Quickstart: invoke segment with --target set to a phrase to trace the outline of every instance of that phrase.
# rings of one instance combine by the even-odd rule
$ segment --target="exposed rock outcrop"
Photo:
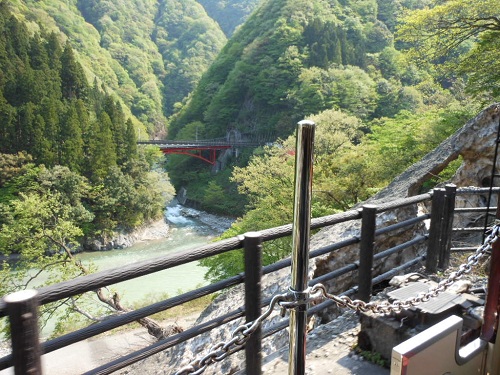
[[[117,232],[110,236],[95,238],[84,243],[83,248],[84,246],[85,251],[101,251],[129,247],[138,242],[155,240],[167,237],[169,232],[169,227],[164,218],[163,218],[154,222],[145,224],[144,226],[137,228],[131,232]]]
[[[462,165],[450,181],[459,187],[476,186],[489,186],[500,115],[500,104],[495,104],[486,109],[438,147],[395,179],[384,189],[365,203],[377,204],[414,195],[420,191],[423,183],[441,171],[453,160],[462,157]],[[133,374],[139,367],[142,374],[169,374],[194,359],[206,353],[213,344],[230,339],[232,331],[241,321],[226,325],[223,329],[213,330],[210,334],[194,339],[187,344],[158,355],[134,366]],[[352,262],[358,257],[358,246],[352,246],[312,260],[310,266],[310,275],[315,277]],[[239,286],[216,298],[215,302],[199,317],[198,324],[243,306],[243,293]],[[350,222],[323,229],[311,239],[311,251],[354,235],[359,235],[360,224]],[[285,270],[264,278],[262,285],[265,296],[270,296],[287,291],[290,284],[289,270]],[[406,229],[397,234],[393,232],[385,238],[377,237],[378,251],[388,248],[405,241],[419,233],[424,234],[427,230],[423,224],[410,231]],[[416,207],[406,207],[398,210],[378,215],[377,226],[382,227],[422,214]],[[244,366],[243,354],[240,353],[208,368],[204,374],[228,374],[235,373]],[[404,255],[391,256],[376,266],[378,272],[386,271],[425,250],[424,245],[415,247]],[[288,335],[285,330],[263,343],[263,350],[266,355],[288,344]],[[341,279],[336,279],[334,285],[326,285],[333,294],[346,289],[356,282],[348,276]],[[265,321],[264,327],[281,318],[275,313]],[[323,320],[333,319],[336,311],[332,310],[322,315]],[[484,197],[478,196],[472,205],[484,204]],[[457,206],[465,206],[471,202],[457,202]]]

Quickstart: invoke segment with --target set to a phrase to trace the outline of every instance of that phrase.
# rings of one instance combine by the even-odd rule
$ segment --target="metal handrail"
[[[236,237],[169,256],[161,257],[118,269],[105,271],[79,278],[74,280],[39,289],[40,303],[44,304],[122,281],[127,280],[221,253],[242,248],[244,236]],[[43,352],[46,353],[93,336],[141,318],[208,294],[219,291],[242,282],[244,275],[240,274],[228,279],[164,301],[109,319],[105,322],[92,326],[83,329],[42,344]],[[311,229],[318,229],[331,225],[361,219],[363,208],[311,220]],[[427,201],[433,195],[429,193],[420,196],[403,199],[377,206],[377,212],[381,212]],[[352,237],[310,252],[310,258],[315,257],[359,243],[360,239],[356,237]],[[292,225],[285,225],[280,227],[267,229],[260,232],[264,242],[279,238],[290,236],[292,232]],[[428,214],[376,230],[377,235],[417,224],[423,220],[429,219]],[[332,279],[357,269],[358,264],[354,263],[333,271],[314,280],[318,282]],[[286,267],[290,267],[290,259],[285,259],[275,264],[263,267],[263,274],[267,274]],[[381,257],[400,251],[414,243],[410,241],[410,245],[402,244],[375,255],[374,259],[378,261]],[[480,194],[482,189],[458,189],[457,194]],[[11,365],[10,355],[0,359],[0,370]],[[5,304],[3,299],[0,303],[0,316],[6,316]],[[411,266],[423,260],[423,257],[418,257],[410,262]],[[419,242],[426,240],[422,237],[411,241]],[[493,189],[499,193],[500,189]],[[457,209],[458,214],[462,210]],[[388,273],[393,274],[395,270]]]

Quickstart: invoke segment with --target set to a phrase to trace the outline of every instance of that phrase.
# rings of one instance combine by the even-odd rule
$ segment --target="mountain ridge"
[[[165,137],[167,118],[174,110],[176,103],[182,101],[189,93],[225,43],[227,39],[217,22],[208,16],[201,4],[193,0],[171,0],[134,2],[129,0],[109,1],[90,0],[86,1],[77,0],[65,1],[52,0],[41,2],[29,0],[16,0],[8,4],[16,15],[27,23],[32,32],[38,32],[41,28],[57,32],[62,42],[69,41],[77,53],[90,82],[96,79],[119,97],[133,116],[138,127],[144,124],[151,137]],[[236,0],[230,3],[246,3]]]

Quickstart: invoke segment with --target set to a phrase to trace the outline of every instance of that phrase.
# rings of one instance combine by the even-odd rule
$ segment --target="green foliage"
[[[7,182],[20,175],[25,173],[26,164],[32,160],[31,156],[23,152],[21,152],[15,155],[11,154],[0,154],[0,188],[4,187]]]
[[[224,234],[224,238],[241,234],[248,232],[287,224],[293,221],[293,193],[294,185],[295,137],[291,136],[287,140],[265,148],[262,153],[255,153],[246,167],[234,167],[232,179],[238,186],[238,191],[248,199],[248,212],[239,220],[234,223],[229,231]],[[358,141],[361,135],[360,128],[362,123],[355,118],[330,109],[313,118],[318,124],[316,135],[317,141],[315,168],[325,163],[353,143]],[[213,281],[228,277],[243,270],[242,256],[240,252],[235,251],[227,254],[223,254],[202,261],[203,266],[208,267],[207,277]],[[331,214],[336,208],[329,206],[323,190],[327,180],[332,176],[322,176],[320,172],[314,183],[313,216]],[[263,264],[269,264],[289,255],[291,246],[290,239],[280,239],[265,244],[263,250]]]
[[[64,194],[71,197],[70,203],[81,212],[88,210],[92,213],[93,220],[75,224],[87,235],[114,230],[119,225],[123,228],[130,228],[161,216],[164,202],[174,194],[167,180],[160,172],[149,172],[157,160],[157,156],[142,154],[137,149],[135,128],[131,119],[126,116],[120,101],[100,88],[96,80],[92,88],[87,82],[82,65],[77,61],[75,51],[68,43],[61,45],[55,35],[42,32],[30,33],[25,24],[14,18],[3,1],[0,5],[0,51],[11,53],[9,59],[0,59],[0,69],[3,73],[0,88],[0,112],[5,121],[0,123],[0,133],[2,137],[0,144],[1,160],[0,197],[2,202],[13,204],[22,192],[40,191],[40,186],[52,186],[51,194]],[[62,182],[69,183],[65,176],[71,175],[74,181],[80,172],[85,177],[87,194],[76,197],[76,184],[69,185],[75,190],[72,196],[67,188],[63,189]],[[40,167],[40,172],[27,163],[31,161]],[[58,177],[49,178],[51,174]]]
[[[72,279],[83,274],[82,267],[73,260],[70,249],[78,245],[77,239],[83,234],[78,222],[91,220],[91,214],[85,210],[78,212],[75,207],[68,203],[69,198],[51,187],[47,188],[40,186],[40,190],[36,192],[20,193],[19,199],[13,201],[7,206],[2,207],[9,218],[0,228],[0,252],[4,255],[15,253],[19,255],[15,268],[11,268],[8,264],[4,263],[0,272],[1,285],[0,292],[3,295],[23,289],[39,288],[60,281]],[[53,318],[61,314],[61,309],[55,312],[56,306],[50,304],[41,308],[42,327],[49,318]],[[73,308],[76,306],[78,298],[65,302]]]
[[[373,188],[381,188],[387,184],[398,174],[436,147],[445,139],[451,135],[473,115],[475,108],[460,107],[456,106],[443,110],[429,111],[423,114],[412,114],[404,111],[393,119],[385,118],[374,121],[366,138],[357,148],[358,154],[369,153],[372,167],[372,172],[376,178],[372,180]]]
[[[149,137],[133,128],[143,121],[152,136],[185,139],[220,137],[233,128],[254,135],[275,135],[286,141],[277,141],[273,147],[251,151],[229,161],[231,167],[213,175],[201,161],[183,156],[169,156],[167,165],[172,182],[188,189],[189,198],[211,211],[241,215],[227,236],[290,222],[293,182],[293,139],[288,139],[297,121],[310,115],[318,122],[313,207],[314,215],[322,215],[351,207],[387,184],[393,176],[424,155],[470,117],[473,106],[464,86],[483,100],[498,96],[498,26],[496,1],[488,0],[477,4],[460,0],[433,3],[429,0],[307,0],[219,1],[171,0],[161,1],[103,0],[43,1],[19,0],[0,3],[0,150],[3,154],[0,167],[0,202],[6,205],[3,221],[7,224],[16,202],[40,193],[39,185],[56,184],[51,176],[67,176],[62,180],[75,181],[66,174],[81,173],[88,188],[86,195],[71,197],[74,206],[91,213],[93,220],[73,221],[83,235],[106,233],[117,226],[131,227],[161,214],[163,199],[174,194],[164,174],[150,169],[159,165],[157,149],[137,147],[136,139]],[[241,253],[234,252],[207,263],[215,279],[241,271]],[[290,243],[285,240],[266,245],[265,262],[271,262],[288,254]],[[395,41],[393,35],[402,12],[408,10]],[[60,185],[49,192],[55,196],[71,195]],[[231,38],[226,44],[226,37],[207,13],[216,18]],[[245,24],[235,30],[236,23],[246,18]]]
[[[212,18],[216,21],[227,36],[231,36],[239,25],[243,24],[246,19],[256,7],[261,0],[231,0],[227,1],[215,0],[197,0],[205,9],[210,16]]]
[[[0,254],[5,255],[17,254],[15,266],[4,263],[0,272],[0,291],[2,295],[22,289],[36,288],[66,280],[94,271],[91,265],[83,265],[74,259],[72,252],[80,248],[83,238],[107,233],[116,228],[128,229],[162,215],[166,202],[172,199],[174,192],[163,172],[148,172],[150,166],[144,161],[130,161],[126,175],[117,166],[110,168],[99,184],[92,184],[84,177],[66,167],[60,166],[49,168],[32,164],[28,156],[21,153],[17,155],[0,154],[0,175],[2,179],[0,190],[0,211],[2,215],[0,223]],[[86,311],[89,305],[87,297],[78,297],[65,301],[63,310],[60,304],[44,306],[41,312],[43,320],[58,318],[60,323],[75,322],[75,312]],[[104,309],[98,314],[105,314]]]
[[[385,186],[398,174],[432,150],[442,141],[452,134],[472,115],[470,109],[462,107],[450,107],[446,110],[436,110],[417,115],[409,112],[402,112],[394,118],[384,118],[371,122],[368,135],[363,133],[367,126],[357,118],[338,111],[328,110],[312,117],[316,124],[312,214],[318,216],[346,210],[366,199]],[[292,222],[294,163],[294,136],[253,156],[246,167],[234,168],[233,179],[238,185],[239,192],[249,199],[248,211],[224,234],[224,238],[255,230],[283,225]],[[203,265],[209,268],[206,277],[213,281],[222,279],[243,271],[243,260],[241,252],[237,251],[203,260]],[[263,251],[264,264],[271,263],[289,255],[291,246],[289,238],[265,244]],[[451,166],[437,178],[446,178],[457,166]],[[437,182],[433,180],[421,188],[425,189]]]
[[[182,1],[172,0],[159,2],[150,0],[138,2],[130,0],[107,1],[103,0],[83,0],[68,1],[52,0],[42,1],[20,0],[12,2],[3,1],[22,22],[12,27],[15,32],[24,26],[28,33],[50,30],[59,41],[68,41],[74,51],[78,61],[82,64],[86,78],[90,80],[96,79],[124,102],[126,115],[133,116],[135,125],[144,126],[137,121],[142,121],[153,136],[165,134],[166,115],[172,114],[176,103],[182,101],[194,87],[205,70],[226,42],[226,38],[219,25],[208,16],[202,5],[193,0]],[[229,4],[231,9],[238,10],[240,15],[232,23],[234,28],[252,10],[250,5]],[[28,44],[17,44],[19,51],[26,54]],[[53,85],[58,83],[48,77],[47,82]]]
[[[407,63],[394,47],[392,30],[395,25],[396,17],[404,6],[419,7],[423,2],[412,4],[395,0],[390,4],[370,0],[362,1],[347,1],[340,4],[323,1],[282,1],[264,1],[233,36],[204,75],[187,102],[172,119],[169,125],[169,136],[175,139],[181,130],[192,123],[203,124],[206,137],[221,137],[230,129],[235,128],[256,134],[266,134],[270,132],[282,137],[289,136],[295,122],[308,115],[335,108],[368,120],[381,116],[393,116],[402,110],[425,110],[426,98],[420,91],[426,88],[418,85],[428,77],[420,76],[414,65]],[[445,107],[449,102],[439,104]]]
[[[439,2],[433,7],[415,10],[407,13],[398,32],[399,38],[410,45],[409,53],[420,63],[432,63],[442,67],[441,74],[449,79],[453,79],[456,73],[473,77],[469,82],[469,90],[476,95],[489,95],[498,96],[500,92],[497,86],[498,74],[494,66],[499,55],[498,40],[500,33],[500,23],[496,15],[498,11],[498,2],[494,0],[486,0],[476,4],[462,0],[452,0],[444,2]]]
[[[205,192],[204,201],[206,205],[212,207],[215,212],[224,212],[225,204],[224,205],[225,197],[224,189],[214,181],[210,181]]]
[[[164,114],[172,114],[175,102],[181,102],[194,88],[201,78],[202,73],[206,70],[227,41],[225,36],[216,23],[208,17],[202,6],[193,0],[168,0],[161,3],[159,11],[160,17],[156,22],[153,38],[163,59],[165,68],[165,74],[162,80],[163,88]]]
[[[382,357],[380,353],[373,351],[362,351],[358,350],[359,354],[364,358],[370,362],[375,364],[379,366],[388,368],[390,365],[390,361],[383,357]]]

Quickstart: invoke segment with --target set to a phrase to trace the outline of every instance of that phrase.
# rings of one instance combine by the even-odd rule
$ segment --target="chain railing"
[[[175,373],[175,375],[196,374],[194,375],[203,373],[208,366],[214,363],[219,362],[238,350],[242,349],[253,333],[261,326],[263,321],[273,312],[274,308],[282,302],[290,299],[294,295],[290,293],[285,293],[274,296],[265,312],[255,320],[239,326],[232,332],[231,339],[226,342],[221,342],[217,344],[210,349],[209,353],[200,359],[195,360]]]
[[[255,320],[239,326],[232,332],[231,339],[226,342],[221,342],[212,347],[207,355],[193,361],[188,365],[180,369],[175,375],[200,374],[204,372],[209,365],[220,362],[233,353],[243,348],[252,333],[260,327],[265,319],[270,316],[277,305],[282,309],[282,316],[284,311],[306,304],[319,302],[325,299],[333,300],[338,307],[351,309],[357,312],[371,312],[377,314],[384,314],[397,313],[426,302],[436,297],[446,290],[465,275],[470,273],[483,257],[492,251],[492,244],[498,240],[500,232],[499,222],[491,230],[481,246],[477,248],[475,253],[469,256],[466,263],[459,266],[457,271],[451,272],[447,278],[439,282],[435,287],[431,287],[427,292],[422,292],[415,296],[404,300],[366,302],[346,296],[340,296],[328,293],[327,288],[321,283],[316,284],[302,293],[292,291],[274,296],[265,312]]]
[[[484,242],[468,260],[446,279],[424,293],[407,300],[388,302],[370,302],[372,284],[384,280],[415,265],[425,259],[427,272],[433,273],[431,266],[446,270],[449,245],[450,225],[453,221],[453,214],[455,186],[449,186],[445,189],[436,188],[432,192],[388,202],[376,206],[368,205],[345,212],[310,220],[309,205],[309,187],[312,174],[312,162],[296,177],[296,186],[303,189],[305,199],[294,213],[294,224],[261,230],[248,245],[248,252],[255,255],[261,243],[292,235],[295,246],[291,247],[300,251],[291,258],[266,267],[256,266],[246,260],[244,273],[172,298],[108,319],[100,324],[83,328],[41,344],[41,351],[45,354],[191,300],[252,280],[245,288],[245,299],[253,291],[260,290],[259,274],[267,274],[297,264],[298,271],[288,292],[276,295],[261,315],[261,304],[253,295],[248,304],[245,300],[245,308],[235,310],[161,341],[140,349],[102,365],[88,373],[106,375],[207,332],[218,326],[246,315],[246,323],[237,327],[232,333],[229,340],[213,346],[208,353],[181,369],[178,374],[201,374],[212,364],[222,361],[245,346],[248,375],[260,374],[260,347],[254,343],[262,341],[261,326],[277,307],[290,314],[290,328],[294,317],[296,325],[294,339],[290,338],[290,359],[295,354],[304,355],[306,315],[321,306],[329,306],[333,304],[358,311],[372,311],[378,314],[387,314],[411,307],[429,300],[448,288],[457,280],[470,272],[480,259],[492,249],[491,244],[497,240],[499,230],[495,225]],[[42,305],[60,300],[105,286],[128,280],[229,251],[241,249],[247,250],[248,234],[235,237],[173,255],[164,256],[116,269],[109,270],[39,289],[37,303]],[[340,250],[360,243],[359,260],[322,275],[308,283],[308,260],[313,258]],[[309,230],[360,220],[360,235],[353,235],[309,252]],[[426,235],[418,235],[409,241],[376,253],[374,237],[401,229],[413,227],[428,219],[431,225]],[[426,255],[421,255],[372,279],[373,263],[410,247],[423,249],[424,242],[427,246]],[[431,212],[386,226],[377,229],[377,214],[419,204],[430,204]],[[356,270],[358,274],[358,287],[352,288],[338,296],[329,293],[323,283]],[[0,357],[0,370],[23,362],[14,355]],[[304,375],[304,358],[297,358],[293,367],[289,368],[289,374]],[[0,317],[8,315],[9,311],[6,300],[0,300]],[[269,330],[275,332],[284,328],[284,320]],[[23,327],[16,327],[12,333],[24,337]],[[312,142],[307,144],[308,155],[312,155]],[[308,305],[323,300],[314,307],[308,311]],[[300,225],[295,225],[296,218],[303,220]],[[356,294],[358,299],[351,299],[346,296]],[[479,189],[472,194],[480,193]]]

